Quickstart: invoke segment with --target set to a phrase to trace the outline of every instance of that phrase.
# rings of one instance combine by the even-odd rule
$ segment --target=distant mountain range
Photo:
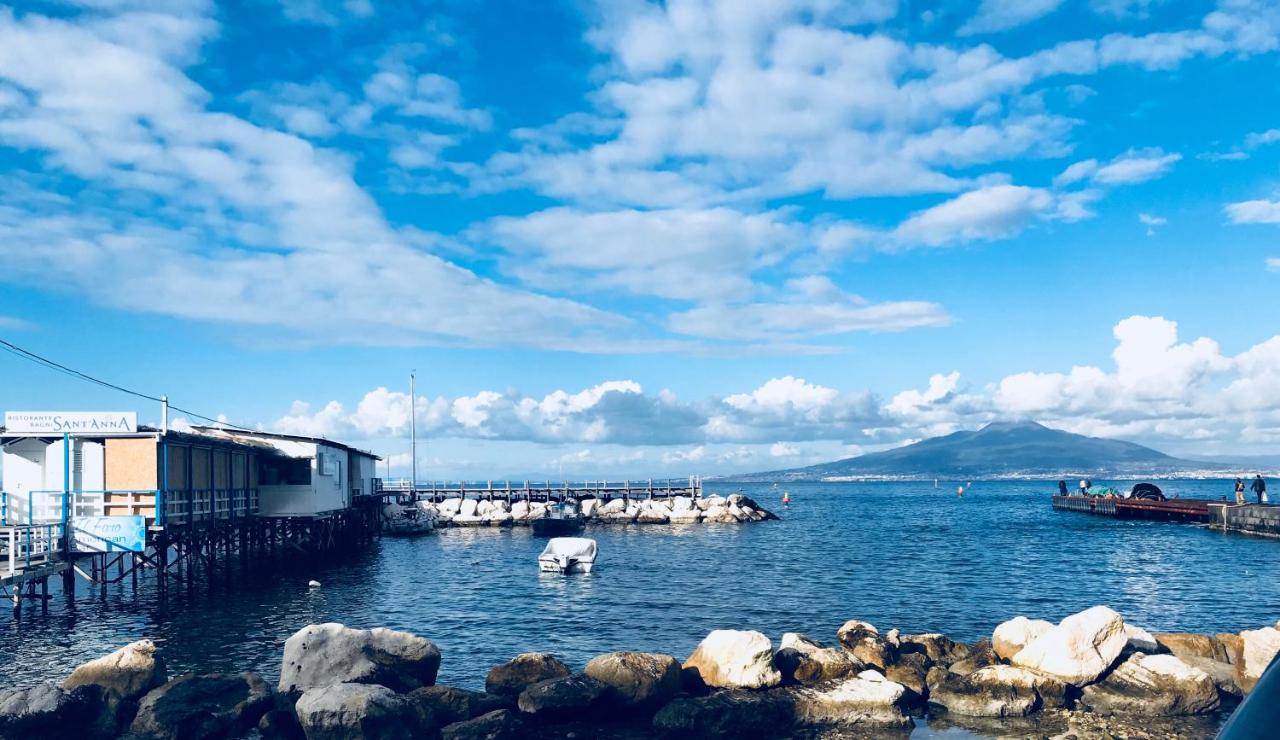
[[[1230,464],[1179,459],[1135,443],[1090,437],[1049,428],[1034,422],[997,422],[976,431],[964,431],[925,440],[898,448],[807,467],[731,477],[738,481],[784,480],[978,478],[1077,477],[1101,478],[1142,476],[1151,477],[1230,471],[1235,467]]]

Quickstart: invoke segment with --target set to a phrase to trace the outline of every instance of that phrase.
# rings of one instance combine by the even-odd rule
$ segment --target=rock
[[[1257,630],[1246,630],[1239,633],[1240,641],[1235,651],[1236,659],[1233,661],[1236,683],[1245,693],[1249,693],[1280,650],[1280,631],[1273,627],[1265,627]]]
[[[69,691],[51,683],[21,689],[0,689],[0,738],[81,738],[92,733],[90,727],[97,719],[103,706],[103,690],[98,685],[83,685]]]
[[[265,740],[305,740],[305,735],[294,711],[279,709],[273,709],[262,716],[258,724],[258,733]]]
[[[449,498],[441,502],[438,507],[439,512],[443,515],[451,517],[456,516],[460,511],[463,500],[460,498]]]
[[[691,524],[700,522],[702,518],[702,512],[696,508],[685,510],[675,510],[669,518],[671,523]]]
[[[721,506],[712,506],[703,509],[703,519],[706,521],[719,521],[727,516],[731,516],[728,512],[727,507]]]
[[[1218,648],[1213,637],[1204,634],[1188,633],[1155,633],[1152,638],[1160,647],[1176,656],[1185,660],[1189,658],[1204,658],[1218,660],[1225,660],[1225,656],[1219,657]]]
[[[1123,619],[1114,611],[1104,606],[1096,606],[1069,617],[1027,645],[1010,659],[1012,664],[1052,675],[1074,685],[1081,686],[1093,682],[1114,663],[1127,644]]]
[[[1235,669],[1230,664],[1209,658],[1189,656],[1180,658],[1184,663],[1205,673],[1213,680],[1219,692],[1220,697],[1231,697],[1235,699],[1243,699],[1244,692],[1236,683]]]
[[[418,735],[421,729],[416,711],[408,700],[382,685],[359,683],[339,683],[306,690],[296,703],[296,714],[308,740],[360,740],[364,738],[410,739]]]
[[[610,514],[619,513],[625,511],[627,507],[627,500],[620,498],[614,498],[600,506],[600,514]]]
[[[409,633],[381,628],[366,630],[352,629],[336,622],[306,626],[286,640],[278,689],[282,693],[345,683],[380,684],[403,692],[434,684],[441,658],[440,652],[432,641]]]
[[[474,517],[480,515],[480,502],[474,499],[463,499],[459,507],[458,516],[465,517]]]
[[[412,703],[422,718],[425,725],[439,727],[468,720],[495,710],[514,707],[514,703],[511,698],[446,686],[431,686],[417,689],[405,695],[406,699]]]
[[[150,640],[145,639],[130,644],[107,655],[87,662],[76,668],[62,683],[62,688],[69,691],[80,686],[93,685],[101,687],[108,710],[113,711],[124,701],[139,699],[149,691],[163,684],[167,678],[165,664],[157,654],[155,644]]]
[[[715,630],[701,641],[693,653],[683,664],[685,668],[696,668],[706,686],[722,688],[766,688],[778,685],[781,681],[781,673],[774,667],[772,644],[768,637],[757,631]]]
[[[583,499],[580,505],[580,509],[583,516],[587,518],[593,518],[597,513],[601,506],[601,500],[593,498]]]
[[[785,681],[811,685],[830,680],[854,676],[865,667],[843,649],[829,647],[797,633],[784,633],[774,661]]]
[[[712,508],[717,507],[723,508],[727,506],[726,498],[716,495],[705,497],[697,500],[697,506],[701,511],[705,512]]]
[[[1127,639],[1126,649],[1147,654],[1156,654],[1163,650],[1152,634],[1141,628],[1126,623],[1123,628]]]
[[[641,511],[635,519],[636,522],[644,524],[665,524],[670,522],[670,516],[661,514],[654,511]]]
[[[913,635],[899,635],[897,653],[924,653],[932,663],[947,666],[968,656],[969,652],[968,646],[961,643],[956,643],[940,633],[928,633]]]
[[[966,676],[948,672],[940,676],[936,684],[930,684],[929,704],[944,707],[948,713],[974,717],[1024,717],[1042,707],[1065,706],[1067,685],[1061,680],[1023,668],[1001,664],[980,669]]]
[[[857,620],[849,620],[837,630],[837,639],[861,663],[883,669],[893,662],[894,648],[882,637],[874,626],[869,623]]]
[[[672,498],[672,513],[693,511],[698,507],[696,507],[692,498],[683,496]]]
[[[511,507],[511,513],[514,521],[524,521],[528,518],[530,510],[529,502],[521,500],[513,503]]]
[[[900,707],[906,691],[903,686],[887,679],[877,671],[867,670],[855,677],[845,679],[820,688],[802,687],[795,689],[793,695],[795,718],[800,724],[821,726],[842,725],[885,727],[909,727],[913,724]]]
[[[140,703],[130,729],[136,737],[177,740],[232,737],[240,735],[257,725],[262,716],[272,708],[273,699],[271,689],[257,673],[248,672],[239,674],[182,675],[147,693]]]
[[[541,720],[558,721],[584,718],[599,706],[609,689],[605,684],[584,674],[576,674],[543,681],[528,687],[518,697],[517,705],[521,712],[535,717]]]
[[[683,697],[673,700],[656,713],[653,720],[654,729],[679,737],[735,740],[739,738],[776,738],[789,736],[794,722],[794,711],[792,703],[778,692],[724,691],[701,697]]]
[[[995,652],[990,642],[983,638],[969,648],[968,657],[953,663],[949,666],[950,671],[962,675],[967,675],[985,667],[1000,664],[1000,658]]]
[[[525,728],[516,713],[506,709],[500,709],[482,715],[471,720],[448,725],[441,732],[441,740],[515,740],[525,736]]]
[[[552,655],[541,653],[523,653],[504,664],[492,668],[486,677],[485,688],[487,693],[503,696],[516,697],[528,687],[539,682],[554,678],[569,676],[571,672],[569,667]]]
[[[900,656],[896,662],[887,668],[885,674],[888,679],[903,686],[909,693],[906,698],[907,703],[916,704],[928,695],[928,673],[930,668],[927,656],[918,652]]]
[[[1136,653],[1119,665],[1102,682],[1085,687],[1080,702],[1090,711],[1102,714],[1135,714],[1145,716],[1161,716],[1199,714],[1216,710],[1219,705],[1219,695],[1213,679],[1201,670],[1190,666],[1173,654],[1151,655]]]
[[[595,657],[584,668],[584,674],[607,685],[609,697],[617,704],[627,708],[658,708],[679,693],[681,686],[681,665],[673,656],[636,652],[615,652]]]
[[[992,635],[992,647],[996,655],[1005,660],[1012,658],[1016,653],[1054,627],[1052,623],[1045,620],[1032,620],[1020,615],[997,626]]]

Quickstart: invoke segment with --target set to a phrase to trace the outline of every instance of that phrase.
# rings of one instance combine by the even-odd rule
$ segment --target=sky
[[[407,472],[410,409],[418,427],[420,478],[663,477],[787,468],[860,454],[999,420],[1030,419],[1070,431],[1143,442],[1182,456],[1277,455],[1280,437],[1280,9],[1271,0],[957,0],[951,1],[720,0],[503,2],[336,0],[29,0],[0,7],[0,338],[92,375],[239,425],[331,437],[386,455],[393,476]],[[159,407],[0,353],[0,410],[125,409],[155,423]]]

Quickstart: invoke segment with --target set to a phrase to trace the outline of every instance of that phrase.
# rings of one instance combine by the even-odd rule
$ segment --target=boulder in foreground
[[[793,704],[778,692],[723,691],[703,697],[680,697],[667,704],[654,716],[653,726],[658,730],[676,737],[742,739],[787,737],[791,732],[794,724]]]
[[[352,629],[336,622],[306,626],[286,640],[280,680],[278,686],[280,692],[302,691],[342,683],[378,684],[400,691],[407,691],[434,684],[441,658],[441,653],[432,641],[409,633],[382,628],[368,630]]]
[[[1022,717],[1042,708],[1065,706],[1067,687],[1062,680],[1023,668],[1001,664],[980,669],[964,676],[950,672],[938,674],[938,680],[930,686],[929,703],[944,707],[950,713],[966,716],[999,718]]]
[[[489,671],[485,684],[486,691],[491,694],[515,697],[532,685],[549,679],[567,676],[571,674],[570,668],[554,656],[543,653],[531,652],[521,654],[504,664],[496,666]]]
[[[391,740],[406,740],[418,736],[421,730],[416,712],[409,701],[384,686],[360,683],[340,683],[307,690],[296,703],[295,711],[308,740],[361,740],[365,738],[377,738]]]
[[[522,713],[532,716],[540,720],[557,721],[588,718],[600,704],[609,689],[605,684],[585,674],[576,674],[569,676],[550,679],[533,685],[524,690],[518,697],[518,707]]]
[[[1212,677],[1171,654],[1151,655],[1136,653],[1119,665],[1102,682],[1085,687],[1081,700],[1082,704],[1091,711],[1103,714],[1132,714],[1146,716],[1162,716],[1200,714],[1216,710],[1219,705],[1219,693]]]
[[[1008,660],[1029,644],[1037,639],[1054,627],[1053,623],[1045,620],[1032,619],[1022,616],[1017,616],[998,625],[992,634],[992,647],[994,651],[1001,659]]]
[[[670,700],[681,690],[681,665],[673,656],[638,652],[613,652],[593,658],[583,670],[586,675],[607,685],[609,696],[615,703],[627,708],[658,707]]]
[[[81,686],[92,685],[100,687],[108,707],[114,710],[122,701],[138,699],[152,689],[162,685],[167,677],[164,661],[157,655],[155,644],[150,640],[144,639],[125,646],[105,656],[86,662],[75,669],[62,683],[62,689],[71,690]]]
[[[800,724],[818,726],[909,727],[913,724],[900,707],[906,693],[904,686],[887,679],[877,671],[867,670],[857,676],[818,687],[802,687],[793,690],[795,719]]]
[[[843,648],[832,648],[797,633],[784,633],[779,650],[775,656],[775,664],[786,681],[809,685],[819,684],[827,681],[855,676],[865,667]]]
[[[1097,606],[1070,616],[1028,644],[1011,658],[1011,664],[1057,677],[1070,684],[1082,686],[1093,682],[1115,662],[1128,643],[1124,622],[1119,614],[1104,606]]]
[[[777,686],[781,681],[781,673],[774,667],[772,643],[764,634],[755,631],[715,630],[708,634],[684,663],[684,667],[696,669],[706,686],[721,688],[743,688],[756,689]]]
[[[190,740],[238,736],[258,724],[260,719],[272,706],[272,691],[257,673],[247,672],[240,674],[188,674],[174,679],[148,693],[141,702],[130,730],[134,736],[167,740]]]

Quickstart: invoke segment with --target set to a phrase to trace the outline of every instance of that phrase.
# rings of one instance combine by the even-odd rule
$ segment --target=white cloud
[[[957,33],[962,36],[1003,31],[1034,21],[1054,11],[1062,4],[1062,0],[982,0],[976,14],[958,29]]]
[[[1157,147],[1147,149],[1132,149],[1104,164],[1092,159],[1078,162],[1070,166],[1054,179],[1054,184],[1060,187],[1087,180],[1097,184],[1107,186],[1136,184],[1155,179],[1164,175],[1181,159],[1181,154],[1167,153]]]
[[[1273,224],[1280,223],[1280,201],[1272,201],[1263,199],[1253,200],[1228,204],[1224,209],[1232,223],[1239,224]]]
[[[995,185],[965,193],[953,199],[915,214],[898,226],[893,235],[900,243],[939,246],[958,241],[991,240],[1008,238],[1017,234],[1029,223],[1046,212],[1054,202],[1051,193],[1041,189],[1010,185]]]
[[[1262,132],[1252,133],[1247,136],[1245,142],[1245,146],[1252,149],[1278,142],[1280,142],[1280,127]]]
[[[781,442],[778,442],[771,445],[769,449],[770,456],[775,457],[793,457],[800,454],[799,448],[793,444]]]
[[[36,328],[35,324],[25,319],[0,314],[0,329],[15,331],[28,331]]]
[[[1266,267],[1268,271],[1276,272],[1280,272],[1280,257],[1270,257],[1265,260]]]
[[[1139,213],[1138,218],[1139,222],[1145,225],[1154,226],[1164,225],[1168,222],[1166,218],[1147,213]]]

